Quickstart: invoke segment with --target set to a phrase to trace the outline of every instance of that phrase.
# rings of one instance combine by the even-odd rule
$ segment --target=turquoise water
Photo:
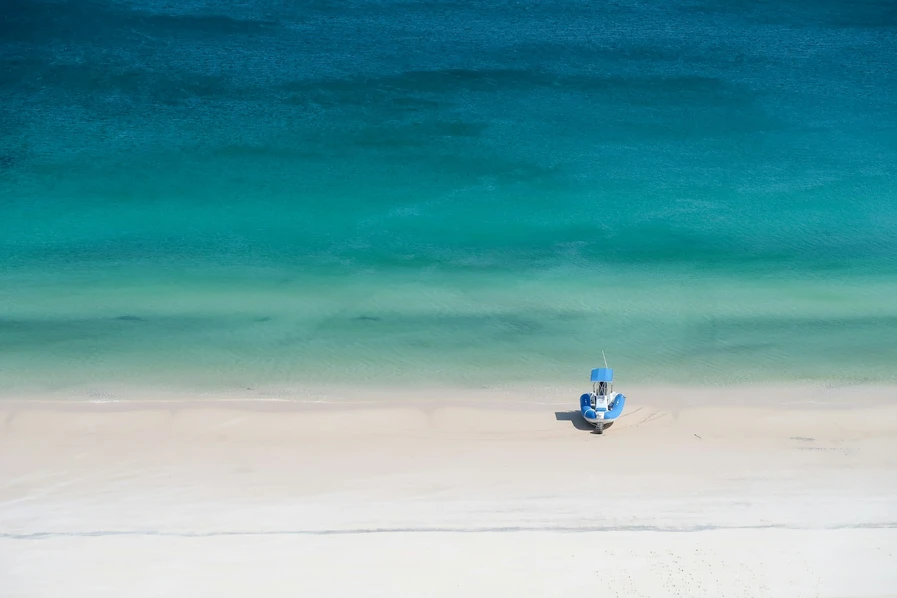
[[[191,3],[13,0],[0,18],[0,388],[60,389],[116,383],[203,388],[242,388],[342,381],[479,385],[515,381],[576,383],[600,361],[602,348],[626,382],[726,383],[770,380],[892,382],[897,378],[897,15],[891,2],[519,2],[382,1]]]

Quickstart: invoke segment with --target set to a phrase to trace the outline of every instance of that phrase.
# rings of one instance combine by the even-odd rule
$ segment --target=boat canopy
[[[613,368],[604,368],[596,368],[591,371],[591,382],[613,382]]]

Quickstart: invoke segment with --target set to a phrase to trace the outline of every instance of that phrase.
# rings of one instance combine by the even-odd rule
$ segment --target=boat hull
[[[606,410],[591,408],[591,395],[587,392],[580,397],[581,413],[584,419],[590,424],[595,425],[603,422],[605,425],[617,419],[622,413],[625,403],[626,397],[618,392],[609,403],[610,407]]]

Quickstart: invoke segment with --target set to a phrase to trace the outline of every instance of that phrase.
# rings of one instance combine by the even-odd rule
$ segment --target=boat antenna
[[[604,351],[602,349],[602,354],[604,361],[606,369],[608,366],[606,356]]]

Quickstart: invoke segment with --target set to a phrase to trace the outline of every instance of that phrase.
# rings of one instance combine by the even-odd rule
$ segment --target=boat
[[[594,426],[596,434],[603,434],[604,429],[610,426],[621,414],[625,405],[626,397],[622,394],[613,392],[613,369],[608,367],[602,367],[591,370],[592,392],[581,395],[580,400],[581,413],[586,422]]]

